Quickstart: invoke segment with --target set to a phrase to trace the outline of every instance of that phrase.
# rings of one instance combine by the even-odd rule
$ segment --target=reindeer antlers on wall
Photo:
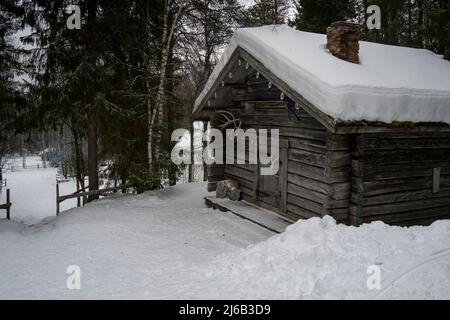
[[[227,111],[221,110],[216,113],[216,114],[221,117],[217,119],[218,123],[217,127],[222,130],[226,129],[232,126],[236,129],[240,129],[242,124],[242,121],[234,116],[233,114]]]

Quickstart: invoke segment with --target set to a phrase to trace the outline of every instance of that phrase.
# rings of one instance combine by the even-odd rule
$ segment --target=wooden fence
[[[10,197],[10,191],[8,188],[6,191],[6,204],[1,204],[0,206],[0,210],[6,210],[6,217],[9,221],[10,219],[10,210],[12,205]]]
[[[83,207],[85,204],[85,199],[86,197],[99,195],[106,196],[110,193],[126,189],[131,187],[127,185],[108,188],[103,189],[99,190],[95,190],[85,191],[88,187],[81,190],[79,190],[74,193],[67,195],[60,196],[59,184],[57,182],[56,187],[56,215],[59,215],[60,211],[60,205],[63,201],[71,199],[77,199],[77,207],[80,207],[80,199],[83,199]]]

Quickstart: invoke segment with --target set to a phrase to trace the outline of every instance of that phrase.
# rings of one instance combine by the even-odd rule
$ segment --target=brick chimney
[[[334,56],[340,59],[346,60],[346,61],[358,64],[359,62],[359,39],[360,29],[358,24],[342,21],[332,23],[330,27],[327,28],[327,40],[328,42],[327,47]]]

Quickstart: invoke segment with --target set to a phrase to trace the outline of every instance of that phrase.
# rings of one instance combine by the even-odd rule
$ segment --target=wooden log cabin
[[[274,176],[260,176],[258,165],[242,164],[212,165],[208,167],[208,191],[214,191],[217,182],[226,179],[237,181],[242,191],[242,199],[293,220],[330,215],[339,222],[354,225],[380,220],[393,225],[425,225],[450,216],[450,63],[429,51],[359,42],[357,26],[346,23],[335,23],[328,29],[328,36],[301,32],[285,26],[275,26],[238,30],[219,64],[214,71],[196,103],[193,117],[198,121],[209,121],[213,128],[215,116],[219,110],[226,110],[242,121],[242,129],[280,129],[280,169]]]

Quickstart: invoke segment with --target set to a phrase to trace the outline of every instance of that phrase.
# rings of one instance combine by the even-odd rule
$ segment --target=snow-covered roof
[[[450,62],[427,50],[385,45],[360,41],[360,64],[353,64],[337,58],[330,54],[326,48],[326,35],[303,32],[284,25],[237,29],[228,48],[224,53],[221,60],[214,70],[202,92],[195,102],[195,113],[206,103],[205,99],[235,51],[240,47],[261,63],[272,73],[322,112],[339,121],[378,121],[389,123],[396,121],[429,122],[441,122],[450,123]]]

